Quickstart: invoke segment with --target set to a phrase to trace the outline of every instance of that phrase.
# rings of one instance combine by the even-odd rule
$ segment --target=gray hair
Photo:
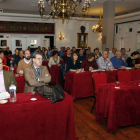
[[[116,54],[121,53],[123,53],[121,51],[117,51]]]
[[[41,53],[37,52],[34,53],[32,58],[36,58],[36,55],[38,55],[42,56],[43,59],[43,57]]]
[[[108,52],[107,49],[106,51],[105,49],[102,54],[105,52],[109,53]]]

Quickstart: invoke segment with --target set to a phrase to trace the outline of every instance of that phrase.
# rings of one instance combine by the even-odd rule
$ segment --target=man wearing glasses
[[[0,57],[0,92],[7,92],[5,91],[9,92],[9,85],[10,87],[12,80],[13,82],[13,83],[16,87],[17,90],[17,83],[16,83],[14,74],[10,71],[7,71],[3,70],[3,61]]]
[[[26,84],[25,85],[24,92],[33,92],[35,87],[43,86],[43,85],[47,84],[51,81],[51,77],[48,70],[46,66],[42,66],[42,62],[43,58],[41,53],[37,52],[33,54],[33,62],[29,67],[24,69],[23,72],[24,70],[24,76]]]

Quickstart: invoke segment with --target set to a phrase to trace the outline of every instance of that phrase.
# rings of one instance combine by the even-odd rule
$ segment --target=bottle
[[[106,70],[109,71],[111,67],[111,62],[109,60],[106,64]]]
[[[17,98],[16,100],[16,87],[13,83],[13,82],[12,80],[10,87],[9,85],[10,98],[10,102],[16,102]]]
[[[10,71],[14,72],[14,68],[12,62],[10,66]]]

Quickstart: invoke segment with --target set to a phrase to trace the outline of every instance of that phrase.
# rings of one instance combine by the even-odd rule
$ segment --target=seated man
[[[92,47],[88,46],[88,50],[86,51],[86,55],[88,55],[89,53],[93,53],[91,52],[91,48]]]
[[[108,58],[110,59],[115,56],[117,50],[114,46],[114,48],[112,48],[112,52],[110,54],[109,52]]]
[[[63,56],[64,63],[65,62],[66,62],[71,59],[71,52],[69,48],[67,51],[67,55]]]
[[[62,57],[65,52],[63,49],[63,48],[62,46],[59,52],[60,56]]]
[[[108,57],[108,52],[106,50],[101,54],[103,55],[99,58],[98,58],[97,62],[99,70],[100,69],[106,69],[106,65],[110,60]],[[111,62],[111,66],[112,65],[111,67],[113,66]]]
[[[81,64],[83,60],[87,58],[86,57],[83,53],[84,53],[83,49],[80,49],[79,54],[79,60]]]
[[[99,52],[99,51],[96,47],[96,49],[94,49],[94,53],[93,53],[95,57],[96,62],[99,57],[100,57]]]
[[[4,51],[4,55],[8,56],[9,54],[13,54],[12,53],[9,49],[9,47],[6,47],[6,51]]]
[[[9,85],[10,87],[12,80],[13,82],[13,83],[16,87],[17,90],[17,83],[16,83],[14,74],[12,72],[3,70],[3,61],[0,57],[0,92],[7,92],[5,91],[9,92]]]
[[[43,86],[43,85],[47,84],[51,81],[51,77],[46,66],[42,66],[42,62],[43,58],[41,54],[37,52],[38,53],[34,53],[33,57],[33,61],[32,65],[31,65],[27,68],[24,69],[24,76],[26,84],[25,85],[24,92],[33,92],[35,87]]]
[[[24,57],[24,51],[22,50],[20,50],[19,55],[15,56],[14,64],[15,66],[15,64],[18,65],[19,61],[23,59]]]
[[[24,59],[20,60],[18,64],[17,73],[23,74],[23,72],[24,68],[25,68],[31,65],[32,63],[32,59],[30,57],[30,51],[29,50],[25,50]]]
[[[124,68],[128,66],[127,62],[126,62],[125,58],[123,58],[121,53],[119,50],[116,54],[116,56],[112,57],[111,60],[112,63],[114,68]]]
[[[126,52],[125,48],[121,48],[122,55],[123,59],[124,57],[126,61],[128,59],[128,55],[124,53]]]
[[[15,58],[19,55],[19,50],[17,49],[15,49],[15,54],[13,54],[11,60],[13,60],[14,62]]]

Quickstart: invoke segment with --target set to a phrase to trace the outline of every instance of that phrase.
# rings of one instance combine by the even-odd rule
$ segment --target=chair
[[[95,74],[94,72],[92,76],[94,85],[95,93],[95,103],[94,101],[91,111],[91,114],[93,110],[96,103],[96,98],[98,85],[101,84],[106,84],[107,82],[107,77],[106,73],[102,72],[96,72]]]
[[[9,71],[10,70],[9,66],[3,65],[3,70]]]
[[[131,72],[127,70],[120,70],[120,72],[119,70],[117,74],[118,76],[118,81],[123,83],[127,83],[131,81]]]
[[[132,81],[135,81],[140,80],[140,69],[135,69],[135,68],[131,70],[131,73]]]
[[[138,62],[140,65],[140,59],[139,57]]]

